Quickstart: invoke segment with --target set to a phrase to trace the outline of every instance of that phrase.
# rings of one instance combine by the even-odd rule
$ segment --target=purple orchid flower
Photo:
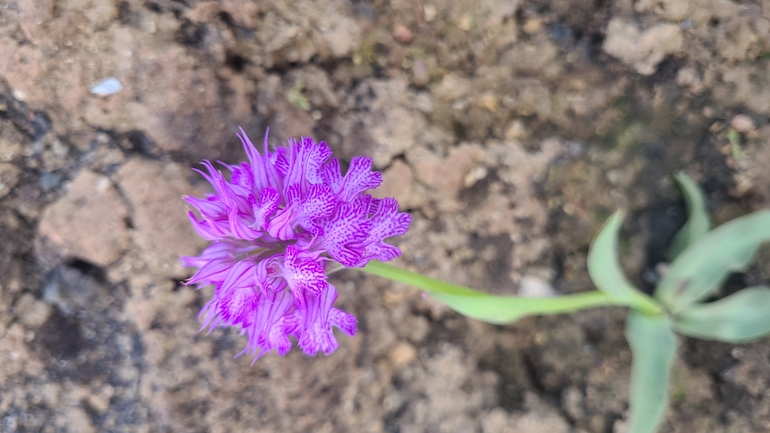
[[[208,161],[203,162],[206,172],[197,170],[214,187],[214,193],[204,198],[185,197],[186,202],[195,209],[187,214],[199,235],[213,243],[199,256],[182,258],[183,264],[199,269],[187,282],[201,287],[210,284],[215,286],[214,296],[203,308],[199,315],[209,332],[219,326],[237,326],[248,338],[247,346],[240,354],[248,353],[255,359],[273,350],[284,356],[291,348],[290,336],[295,338],[304,353],[313,356],[320,351],[329,356],[338,346],[332,326],[351,336],[356,334],[357,320],[353,315],[332,306],[337,297],[337,289],[328,283],[325,271],[334,261],[346,267],[363,267],[371,260],[389,261],[401,255],[400,249],[383,242],[388,238],[405,234],[411,221],[411,215],[398,212],[398,202],[393,198],[377,199],[364,192],[380,185],[382,174],[372,171],[372,159],[364,157],[354,157],[345,176],[341,174],[340,165],[327,144],[305,137],[298,141],[293,140],[269,153],[266,134],[261,155],[241,128],[240,138],[250,161],[233,166],[222,164],[230,173],[229,180]]]

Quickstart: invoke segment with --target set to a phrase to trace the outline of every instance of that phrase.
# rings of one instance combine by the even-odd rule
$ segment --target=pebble
[[[113,77],[108,77],[90,88],[90,92],[95,95],[102,96],[106,96],[110,95],[115,94],[122,90],[123,86],[120,81]]]
[[[116,261],[128,246],[130,235],[125,221],[129,214],[129,209],[118,192],[108,178],[86,169],[80,172],[72,182],[64,196],[44,210],[40,222],[38,235],[51,241],[61,257],[73,256],[81,258],[99,266],[107,266]]]
[[[421,59],[416,59],[412,64],[412,80],[415,85],[419,86],[423,86],[427,85],[430,79],[430,73],[426,63]]]
[[[743,114],[739,114],[734,117],[731,121],[731,126],[739,132],[743,133],[752,132],[755,128],[755,124],[752,118],[747,115]]]
[[[10,193],[10,192],[18,182],[21,172],[17,166],[11,163],[0,163],[0,198],[1,198]]]
[[[405,342],[399,342],[393,349],[390,353],[389,357],[394,367],[399,369],[405,366],[415,359],[416,355],[416,351],[414,347],[410,344]]]
[[[423,8],[424,17],[425,21],[430,23],[431,22],[436,18],[437,14],[437,9],[435,5],[429,4],[425,4]]]
[[[519,296],[524,297],[536,297],[540,298],[553,297],[557,295],[557,293],[549,282],[538,276],[530,275],[525,275],[522,279],[519,289]]]
[[[393,31],[393,35],[396,40],[401,43],[405,44],[411,42],[414,36],[411,30],[405,26],[401,24],[395,24]]]

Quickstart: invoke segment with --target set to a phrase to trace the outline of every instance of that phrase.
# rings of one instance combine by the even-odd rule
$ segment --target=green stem
[[[528,315],[541,315],[565,313],[585,309],[613,305],[612,301],[600,291],[593,291],[547,298],[504,296],[491,295],[462,286],[438,280],[397,267],[373,260],[360,271],[417,287],[429,292],[436,298],[461,313],[467,316],[493,323],[507,323]]]

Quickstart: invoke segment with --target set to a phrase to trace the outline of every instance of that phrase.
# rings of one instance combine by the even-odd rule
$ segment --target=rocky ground
[[[552,318],[528,318],[507,327],[490,326],[460,317],[410,288],[348,270],[334,275],[342,306],[360,318],[357,337],[341,337],[341,348],[329,358],[309,358],[296,351],[284,358],[269,355],[250,367],[248,358],[232,359],[245,342],[234,330],[197,335],[197,313],[207,295],[182,285],[189,273],[177,260],[205,246],[187,224],[181,195],[205,193],[206,185],[189,169],[204,158],[234,162],[244,158],[235,134],[240,125],[257,140],[269,126],[273,144],[300,134],[326,140],[342,159],[369,154],[384,173],[383,195],[395,196],[415,218],[411,231],[397,243],[405,253],[399,265],[494,293],[545,295],[590,289],[584,262],[588,244],[606,217],[619,206],[629,210],[622,247],[624,264],[637,283],[651,288],[668,242],[686,217],[670,175],[684,169],[704,187],[717,223],[769,205],[770,190],[770,1],[712,0],[371,0],[198,1],[4,0],[0,2],[0,288],[0,432],[344,432],[623,433],[627,410],[630,353],[622,333],[625,311],[611,308]],[[662,432],[770,432],[770,340],[739,346],[684,340],[672,385],[672,406]],[[770,276],[770,253],[756,267],[732,279],[725,290],[765,283]],[[111,96],[91,87],[111,76],[123,87]]]

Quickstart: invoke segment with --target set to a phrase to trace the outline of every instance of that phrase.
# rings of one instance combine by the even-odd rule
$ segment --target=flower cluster
[[[216,286],[214,296],[202,309],[203,327],[236,326],[248,337],[247,347],[241,352],[257,358],[273,349],[282,356],[291,349],[290,336],[294,337],[303,351],[311,356],[320,351],[328,355],[339,346],[332,332],[332,325],[351,336],[358,330],[355,316],[332,306],[337,297],[337,289],[328,283],[325,271],[334,261],[346,267],[362,267],[370,260],[390,261],[401,254],[399,249],[384,242],[388,237],[404,235],[411,221],[410,215],[398,212],[398,202],[392,198],[376,199],[364,192],[381,184],[381,174],[373,171],[371,158],[353,157],[345,176],[341,172],[340,165],[325,142],[316,142],[309,137],[291,141],[272,152],[268,152],[267,135],[261,155],[241,129],[240,138],[250,161],[233,166],[222,164],[229,173],[229,180],[208,161],[203,161],[206,171],[199,171],[213,186],[215,192],[204,198],[184,197],[196,211],[187,214],[199,235],[213,243],[199,256],[182,258],[184,265],[200,268],[187,283]]]

